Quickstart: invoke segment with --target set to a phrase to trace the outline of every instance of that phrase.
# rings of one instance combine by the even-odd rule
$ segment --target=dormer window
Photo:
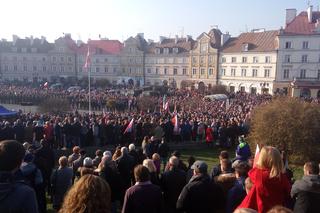
[[[31,48],[31,52],[34,53],[38,52],[37,51],[37,48]]]
[[[249,49],[249,44],[248,43],[244,43],[242,46],[242,51],[247,52]]]
[[[12,47],[12,51],[15,52],[17,52],[17,47]]]
[[[173,48],[173,52],[176,53],[180,52],[179,51],[179,49],[177,48]]]
[[[23,48],[22,47],[21,52],[26,53],[27,52],[27,48]]]
[[[160,48],[156,48],[155,51],[156,54],[160,54]]]

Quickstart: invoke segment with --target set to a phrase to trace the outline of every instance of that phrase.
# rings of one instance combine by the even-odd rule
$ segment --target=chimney
[[[138,33],[137,35],[143,39],[144,39],[144,33]]]
[[[191,35],[187,35],[186,39],[186,43],[187,42],[191,41],[192,37]]]
[[[297,14],[297,10],[295,9],[286,9],[286,26],[293,21]]]
[[[308,18],[309,23],[312,23],[312,19],[313,7],[314,6],[310,5],[307,10]]]
[[[178,42],[178,35],[175,35],[175,44],[179,43]]]
[[[226,34],[222,34],[221,39],[221,46],[222,46],[229,40],[231,36],[230,36],[229,32],[224,33]]]
[[[167,38],[163,36],[161,36],[159,37],[160,43],[161,45],[164,40],[165,39]]]
[[[18,39],[20,38],[16,35],[12,35],[13,44],[14,46],[17,40]]]

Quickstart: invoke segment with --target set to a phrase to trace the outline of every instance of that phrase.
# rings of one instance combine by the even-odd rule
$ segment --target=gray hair
[[[129,145],[129,151],[135,150],[135,145],[133,143]]]
[[[128,154],[128,148],[126,147],[122,147],[121,149],[121,153],[124,154]]]
[[[176,156],[172,156],[171,158],[170,156],[169,163],[172,167],[177,168],[179,164],[179,160]]]

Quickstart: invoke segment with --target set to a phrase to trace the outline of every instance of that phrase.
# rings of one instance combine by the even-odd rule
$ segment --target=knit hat
[[[86,157],[83,162],[83,166],[86,167],[92,167],[93,165],[92,159],[90,157]]]

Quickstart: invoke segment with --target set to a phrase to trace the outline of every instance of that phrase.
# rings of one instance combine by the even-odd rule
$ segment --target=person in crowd
[[[129,148],[129,155],[133,158],[134,162],[134,166],[135,166],[139,164],[138,161],[138,153],[137,153],[135,145],[133,144],[134,143],[130,144],[128,148]]]
[[[98,167],[99,163],[100,164],[103,154],[102,150],[98,149],[95,153],[96,156],[95,157],[93,160],[93,165],[94,167]]]
[[[224,208],[224,199],[222,195],[222,191],[220,187],[212,181],[207,173],[207,169],[208,167],[206,163],[202,161],[197,161],[193,164],[192,169],[194,169],[194,175],[190,181],[182,190],[177,201],[176,207],[178,211],[183,211],[187,213],[195,213],[199,212],[204,213],[208,213],[217,212],[220,208],[220,210]]]
[[[69,189],[72,185],[73,172],[72,168],[68,167],[68,160],[66,156],[63,156],[59,158],[59,167],[52,173],[51,178],[51,192],[52,196],[53,208],[58,211],[60,208],[62,204],[64,196]]]
[[[161,142],[158,147],[158,154],[160,155],[161,161],[163,165],[163,167],[164,169],[167,163],[167,160],[169,155],[169,151],[170,151],[169,147],[164,138],[162,138]]]
[[[14,136],[15,140],[16,140],[21,143],[24,141],[25,134],[24,129],[24,127],[22,123],[21,119],[17,119],[16,123],[13,128],[14,132]]]
[[[245,188],[246,194],[249,194],[250,191],[253,186],[253,184],[250,178],[251,177],[247,177],[245,181]]]
[[[122,213],[162,213],[162,195],[160,187],[152,184],[150,181],[150,174],[147,168],[141,165],[137,165],[134,170],[134,173],[136,184],[128,189],[125,194],[123,207],[122,208]]]
[[[256,210],[248,208],[239,208],[235,210],[234,213],[258,213]]]
[[[148,170],[150,174],[150,179],[151,183],[156,185],[160,185],[158,174],[155,166],[153,160],[149,159],[145,159],[143,162],[143,166],[144,166],[149,169]]]
[[[276,205],[278,206],[275,206],[266,213],[293,213],[292,210],[289,209],[283,206],[282,206]]]
[[[83,166],[79,167],[78,169],[78,173],[80,173],[80,177],[81,177],[87,174],[94,174],[94,170],[95,168],[93,164],[93,160],[89,157],[86,157],[83,161]]]
[[[249,144],[246,141],[244,137],[245,136],[240,136],[239,139],[239,143],[236,149],[236,158],[234,160],[234,164],[240,162],[247,162],[248,160],[251,156],[251,152]]]
[[[179,167],[178,165],[179,169],[180,169],[186,172],[188,170],[187,166],[183,161],[181,158],[181,153],[178,151],[174,151],[172,154],[172,156],[176,156],[179,160]],[[167,171],[169,167],[168,168],[168,163],[165,169],[165,171]]]
[[[144,155],[149,156],[151,155],[152,151],[152,146],[148,136],[145,136],[142,142],[141,149],[142,147],[143,153]]]
[[[116,147],[116,149],[112,157],[112,160],[115,161],[120,157],[121,157],[121,147]]]
[[[109,184],[101,178],[97,176],[88,174],[80,178],[70,189],[67,193],[65,197],[61,208],[59,212],[60,213],[111,213],[111,192]]]
[[[193,169],[191,168],[194,163],[196,160],[194,157],[195,156],[189,156],[188,161],[188,169],[186,175],[186,182],[188,183],[192,177],[193,175]]]
[[[287,177],[284,172],[284,168],[283,164],[279,150],[273,147],[269,146],[264,146],[261,150],[258,161],[257,162],[256,167],[249,171],[249,176],[253,184],[253,187],[238,208],[251,208],[256,210],[260,213],[264,213],[271,209],[274,205],[284,205],[288,198],[289,198],[291,187]]]
[[[154,164],[156,168],[156,171],[159,176],[161,168],[161,164],[160,155],[158,153],[154,153],[152,156],[152,159]]]
[[[220,152],[219,159],[220,163],[217,166],[213,167],[211,174],[211,179],[213,179],[221,174],[226,173],[231,173],[235,171],[232,168],[232,162],[230,160],[228,151],[224,151],[226,150]],[[222,166],[223,164],[226,165],[226,161],[227,162],[227,166]]]
[[[119,173],[117,169],[112,160],[111,154],[103,157],[102,163],[104,164],[102,168],[99,173],[99,176],[103,178],[108,183],[109,183],[111,190],[112,213],[117,213],[118,201],[120,201],[121,191],[123,191],[122,187],[121,178]]]
[[[244,162],[240,162],[235,168],[235,172],[236,180],[232,188],[228,191],[227,195],[226,206],[226,212],[228,213],[232,213],[236,208],[242,201],[245,197],[246,196],[245,185],[245,181],[247,177],[249,169],[249,165]]]
[[[320,196],[320,186],[319,165],[314,162],[306,162],[303,169],[304,171],[304,175],[301,180],[298,180],[293,184],[291,192],[291,196],[295,199],[294,212],[297,213],[312,213],[319,212]]]
[[[161,177],[161,181],[160,182],[163,193],[165,207],[165,212],[170,213],[172,213],[177,212],[176,208],[176,204],[180,193],[187,182],[186,181],[186,173],[182,170],[178,168],[179,164],[179,160],[177,157],[173,156],[169,158],[169,170],[163,173]]]
[[[209,126],[208,126],[205,131],[205,136],[206,136],[205,140],[208,147],[212,146],[213,144],[214,139],[213,134],[213,129]]]
[[[86,151],[83,149],[81,149],[79,153],[80,153],[80,155],[77,160],[73,161],[72,166],[74,174],[74,179],[77,175],[78,178],[80,175],[78,172],[78,169],[83,166],[84,159],[86,158]]]
[[[38,213],[38,208],[36,195],[34,190],[29,186],[22,181],[17,180],[15,174],[18,172],[25,155],[25,149],[19,142],[15,141],[10,141],[1,141],[0,144],[0,212],[17,212],[34,213]]]
[[[70,156],[69,154],[68,161],[68,165],[71,166],[72,166],[74,161],[78,159],[80,156],[80,147],[78,146],[74,146],[72,150],[73,152]]]

